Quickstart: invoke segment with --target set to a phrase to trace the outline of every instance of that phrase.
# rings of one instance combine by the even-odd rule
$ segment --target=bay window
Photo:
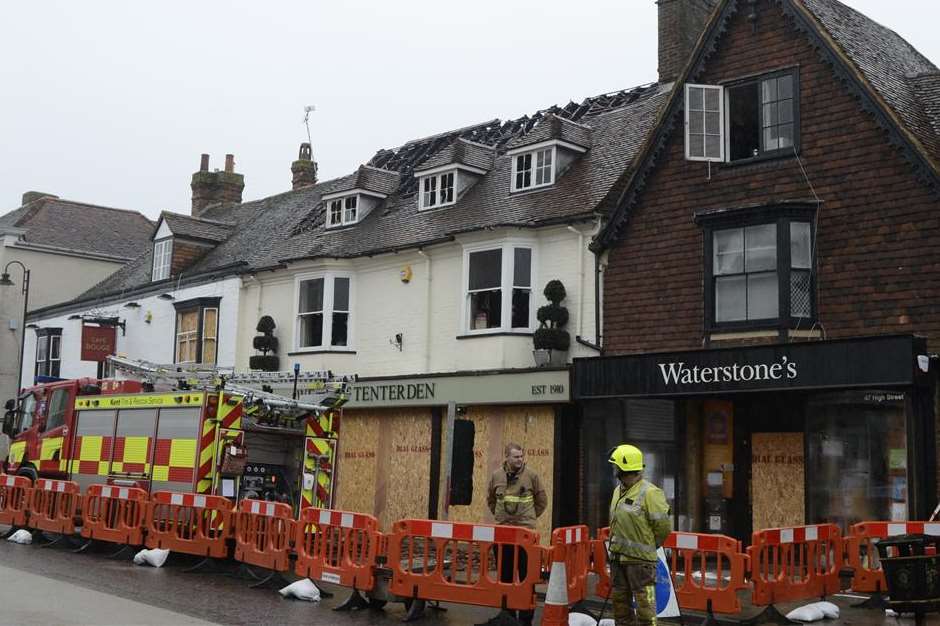
[[[497,248],[473,249],[465,253],[466,278],[464,283],[466,324],[464,329],[470,333],[493,331],[525,332],[530,330],[533,324],[531,288],[532,284],[532,247],[506,244]]]
[[[296,348],[300,350],[315,349],[348,348],[351,344],[350,320],[351,312],[351,276],[344,274],[330,273],[318,276],[304,277],[297,281],[297,310],[295,332]]]

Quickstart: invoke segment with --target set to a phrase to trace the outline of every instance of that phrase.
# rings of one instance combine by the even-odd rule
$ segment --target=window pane
[[[197,331],[198,321],[198,310],[179,313],[177,318],[178,334],[189,333],[194,333]]]
[[[322,311],[323,302],[323,290],[324,278],[311,279],[313,280],[302,281],[300,287],[300,297],[299,312],[301,313]]]
[[[785,124],[777,127],[778,128],[779,148],[788,148],[793,146],[793,136],[794,132],[793,128],[793,124]]]
[[[332,319],[331,342],[331,346],[347,346],[348,334],[348,323],[349,313],[333,313]]]
[[[728,89],[729,124],[731,156],[732,160],[751,158],[760,155],[760,124],[759,119],[761,111],[757,83],[753,83]]]
[[[731,276],[729,277],[719,277],[715,279],[715,318],[717,322],[737,321],[746,319],[746,276]]]
[[[349,311],[349,295],[350,279],[345,277],[338,277],[334,279],[334,296],[333,307],[334,311]]]
[[[791,267],[795,268],[808,269],[811,267],[811,230],[810,223],[806,222],[790,222],[790,231]]]
[[[774,78],[762,81],[762,101],[765,103],[777,100],[777,79]]]
[[[304,315],[301,319],[301,327],[300,331],[301,347],[313,347],[322,345],[323,333],[323,318],[322,313],[313,313],[315,314]]]
[[[501,287],[501,269],[502,249],[469,253],[469,287],[471,291],[475,290]]]
[[[357,197],[353,196],[354,197],[347,198],[345,202],[345,213],[344,222],[355,222],[357,219]]]
[[[470,328],[473,330],[493,328],[499,328],[501,325],[501,306],[502,292],[500,288],[494,290],[478,292],[470,294]]]
[[[524,289],[514,288],[512,294],[512,303],[511,324],[512,328],[528,328],[530,324],[530,305],[531,293],[529,289]]]
[[[514,248],[514,276],[513,285],[521,287],[531,287],[531,250],[527,248]]]
[[[42,336],[38,338],[37,347],[37,361],[46,361],[48,358],[48,336]]]
[[[217,343],[215,339],[203,339],[202,363],[207,364],[215,364],[217,356],[216,353],[216,349]]]
[[[777,105],[778,115],[778,119],[780,123],[788,123],[793,121],[793,100],[791,99],[781,100]]]
[[[794,97],[793,96],[793,76],[788,74],[789,75],[782,76],[777,79],[777,96],[780,100]]]
[[[697,87],[691,87],[689,90],[689,105],[690,111],[700,111],[704,110],[704,89]]]
[[[778,317],[778,305],[779,299],[777,275],[775,271],[758,274],[747,274],[747,319],[765,319]]]
[[[717,231],[713,234],[713,254],[714,258],[713,271],[715,275],[742,273],[744,269],[743,244],[743,229],[730,229],[729,230]]]
[[[791,309],[791,316],[803,318],[811,317],[812,312],[811,303],[811,293],[810,289],[811,285],[810,272],[802,270],[792,270],[790,275],[791,279],[790,289]]]
[[[705,148],[706,156],[716,158],[721,155],[721,137],[713,135],[706,135],[706,143]]]
[[[705,110],[708,111],[719,111],[719,96],[720,90],[716,88],[710,88],[705,90],[704,96]]]
[[[64,424],[68,406],[69,395],[69,391],[65,389],[53,391],[52,397],[50,401],[46,426],[46,430],[51,430]],[[58,372],[52,375],[57,376]]]
[[[704,118],[706,114],[703,112],[690,112],[689,119],[690,129],[690,133],[696,135],[700,135],[704,134]]]
[[[333,200],[330,205],[330,225],[334,225],[342,223],[342,200]]]
[[[215,339],[217,335],[217,326],[218,310],[213,308],[208,308],[203,310],[203,338]]]
[[[778,135],[778,131],[779,127],[770,127],[764,129],[764,149],[768,151],[779,149],[781,147]]]
[[[49,358],[52,360],[56,360],[60,359],[61,336],[57,335],[50,336],[49,353]]]
[[[762,123],[764,127],[772,126],[778,124],[778,108],[776,103],[763,104],[763,118]]]
[[[720,135],[720,127],[721,121],[719,112],[709,112],[705,114],[705,132],[710,135]]]

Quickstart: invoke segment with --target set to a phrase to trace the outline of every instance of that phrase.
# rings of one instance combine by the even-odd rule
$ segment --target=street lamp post
[[[9,269],[11,265],[15,264],[19,265],[23,272],[24,276],[22,291],[24,297],[22,323],[21,324],[20,353],[18,365],[19,369],[18,374],[18,380],[17,395],[22,387],[24,366],[25,328],[27,312],[30,278],[30,270],[21,262],[17,260],[12,260],[6,264],[3,271],[0,275],[0,286],[13,286],[14,284],[9,275]]]

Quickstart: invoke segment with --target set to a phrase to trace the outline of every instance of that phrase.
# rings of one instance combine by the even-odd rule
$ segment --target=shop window
[[[300,350],[309,349],[347,349],[351,344],[350,320],[351,312],[351,276],[330,273],[321,276],[313,277],[304,277],[298,280],[297,285],[296,348]]]
[[[64,425],[69,403],[70,393],[69,389],[58,389],[53,391],[49,404],[48,413],[45,429],[48,431],[60,427]]]
[[[529,331],[533,325],[531,300],[532,270],[533,265],[532,248],[509,245],[505,245],[498,248],[468,251],[465,257],[467,272],[465,287],[467,326],[468,332],[493,331]]]
[[[174,305],[176,309],[176,323],[174,363],[186,363],[216,364],[217,360],[219,304],[220,298],[208,298],[181,302]]]
[[[685,90],[686,159],[691,160],[716,161],[734,161],[751,160],[792,154],[798,147],[799,120],[798,111],[798,77],[795,71],[789,70],[729,84],[725,86],[687,84]]]
[[[810,326],[815,315],[813,268],[813,227],[810,219],[793,216],[775,217],[759,216],[754,223],[742,223],[739,219],[719,223],[705,221],[707,306],[710,328],[751,327],[782,323],[788,327]]]
[[[61,351],[61,329],[46,328],[37,330],[36,358],[35,367],[35,376],[60,377]]]

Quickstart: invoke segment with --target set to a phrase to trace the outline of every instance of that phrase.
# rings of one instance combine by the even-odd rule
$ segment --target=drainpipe
[[[583,327],[584,295],[583,291],[584,283],[583,253],[584,243],[584,234],[579,230],[568,224],[567,229],[577,236],[577,250],[578,268],[577,272],[578,280],[578,292],[579,296],[578,309],[578,327],[576,336],[579,337],[583,335]]]
[[[426,322],[425,335],[424,360],[424,373],[430,372],[431,344],[431,261],[430,256],[423,251],[423,249],[418,249],[418,254],[425,259],[425,318]]]

